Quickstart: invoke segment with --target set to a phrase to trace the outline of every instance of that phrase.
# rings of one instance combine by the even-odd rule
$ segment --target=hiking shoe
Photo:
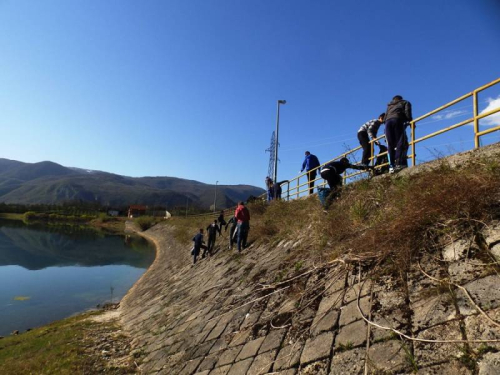
[[[395,173],[395,168],[391,167],[389,169],[389,173],[391,174]]]

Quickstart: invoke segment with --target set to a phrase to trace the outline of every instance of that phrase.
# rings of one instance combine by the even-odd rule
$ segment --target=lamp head
[[[286,104],[286,100],[278,100],[278,104]]]

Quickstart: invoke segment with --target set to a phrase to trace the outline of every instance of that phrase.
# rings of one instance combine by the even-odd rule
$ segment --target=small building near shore
[[[146,211],[147,207],[142,205],[130,205],[128,211],[128,218],[132,218],[141,216],[146,214]]]

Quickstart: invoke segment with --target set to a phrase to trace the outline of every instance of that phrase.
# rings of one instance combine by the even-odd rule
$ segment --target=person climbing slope
[[[330,193],[328,197],[326,206],[328,206],[331,201],[337,197],[339,193],[339,189],[342,185],[343,180],[341,174],[345,172],[347,169],[366,170],[371,168],[361,165],[354,165],[350,163],[348,159],[344,157],[338,161],[334,161],[326,164],[321,168],[320,174],[322,178],[326,180],[330,188]]]
[[[192,250],[193,260],[193,264],[196,264],[197,258],[199,254],[201,249],[203,249],[206,251],[207,247],[204,245],[204,241],[203,236],[204,230],[201,228],[197,234],[193,237],[192,241],[194,241],[194,246]]]
[[[249,222],[250,220],[250,215],[249,210],[245,206],[244,202],[239,202],[238,206],[235,211],[235,217],[237,221],[237,241],[238,251],[241,252],[241,247],[246,248],[247,244],[248,233],[250,228]]]

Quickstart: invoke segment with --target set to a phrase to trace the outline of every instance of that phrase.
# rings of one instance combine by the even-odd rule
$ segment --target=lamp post
[[[217,191],[217,187],[218,181],[216,181],[215,187],[214,202],[214,214],[216,211],[216,207]]]
[[[278,148],[279,140],[278,142],[279,136],[279,122],[280,104],[286,104],[286,100],[278,100],[277,103],[277,119],[276,123],[275,140],[275,155],[274,176],[274,183],[277,183],[277,177],[278,157]]]

